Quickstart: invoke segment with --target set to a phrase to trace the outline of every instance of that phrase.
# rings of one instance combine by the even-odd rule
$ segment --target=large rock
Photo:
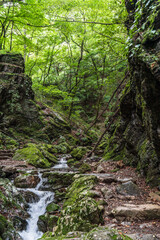
[[[119,234],[116,230],[110,229],[103,227],[98,227],[100,228],[96,228],[92,230],[92,231],[85,235],[84,240],[115,240],[113,239],[122,240],[132,240],[131,238],[122,234]]]
[[[137,185],[132,182],[133,181],[129,181],[125,183],[123,183],[117,187],[117,192],[122,195],[140,196],[138,195],[140,195],[140,190]]]
[[[90,192],[97,181],[97,178],[94,176],[85,176],[75,175],[75,180],[72,184],[67,191],[66,197],[67,199],[64,203],[62,213],[61,211],[61,216],[58,221],[58,227],[56,231],[56,234],[60,235],[62,234],[66,235],[65,234],[71,231],[82,231],[87,232],[97,225],[103,222],[101,213],[101,209],[99,205],[93,198],[93,194],[94,193]]]
[[[34,99],[34,94],[31,87],[32,83],[30,78],[24,75],[24,61],[23,57],[19,54],[13,54],[10,53],[6,54],[1,54],[0,57],[0,114],[0,125],[1,127],[20,126],[24,125],[28,126],[32,123],[34,125],[38,123],[38,109],[33,101]]]
[[[21,188],[35,188],[40,181],[40,177],[39,179],[38,175],[26,174],[20,174],[19,176],[15,178],[14,183],[16,187]]]
[[[120,206],[113,210],[112,209],[112,214],[113,214],[115,218],[120,219],[125,218],[123,219],[132,220],[148,220],[159,219],[160,217],[160,207],[159,205],[149,204],[136,205],[130,204],[125,204],[124,206]]]
[[[14,155],[13,159],[15,160],[19,160],[20,161],[24,160],[28,163],[36,167],[44,168],[48,168],[52,166],[56,163],[57,163],[57,158],[52,153],[48,151],[48,148],[44,145],[40,145],[29,143],[31,144],[28,144],[22,149],[17,150]]]

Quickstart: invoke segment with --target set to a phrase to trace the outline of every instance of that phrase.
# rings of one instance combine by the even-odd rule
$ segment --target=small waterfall
[[[59,161],[60,162],[53,167],[55,169],[67,169],[68,167],[66,158],[68,157],[66,156],[62,156]]]
[[[37,221],[38,223],[39,216],[44,214],[46,210],[47,205],[53,201],[54,199],[54,193],[49,191],[42,191],[39,189],[43,186],[43,182],[42,173],[39,172],[38,175],[40,179],[40,181],[34,189],[32,188],[22,189],[20,189],[24,191],[28,191],[32,192],[38,196],[40,200],[38,202],[30,203],[29,204],[29,208],[28,213],[30,214],[30,218],[26,221],[28,221],[28,224],[27,229],[20,232],[19,233],[23,240],[36,240],[42,237],[43,233],[38,230]],[[67,156],[63,156],[59,159],[59,163],[52,168],[57,169],[67,169],[68,167],[66,157],[67,159]]]
[[[43,183],[42,175],[43,174],[39,173],[40,182],[38,184],[35,189],[22,189],[25,191],[29,191],[34,193],[38,196],[40,200],[38,202],[32,203],[29,204],[29,209],[28,213],[30,214],[30,218],[28,220],[28,224],[27,229],[21,232],[19,232],[20,236],[24,239],[22,240],[36,240],[41,237],[42,237],[43,233],[38,230],[37,222],[39,218],[39,216],[44,214],[46,210],[46,206],[51,202],[52,202],[54,197],[54,193],[53,192],[45,191],[47,192],[41,191],[39,189]]]

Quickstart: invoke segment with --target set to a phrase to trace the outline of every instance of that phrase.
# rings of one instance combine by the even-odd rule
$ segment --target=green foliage
[[[112,0],[105,1],[91,0],[83,1],[63,0],[59,1],[55,0],[42,1],[34,0],[26,0],[25,3],[20,1],[15,1],[9,4],[2,4],[0,11],[0,17],[2,30],[0,30],[0,51],[6,51],[21,52],[25,59],[26,69],[26,73],[32,77],[33,81],[33,86],[36,91],[38,98],[44,97],[53,99],[53,102],[65,110],[69,118],[72,116],[81,116],[87,119],[92,116],[94,112],[98,113],[101,105],[105,105],[108,97],[117,85],[117,81],[122,77],[126,68],[125,44],[126,32],[123,23],[126,17],[126,13],[124,1],[121,2]]]

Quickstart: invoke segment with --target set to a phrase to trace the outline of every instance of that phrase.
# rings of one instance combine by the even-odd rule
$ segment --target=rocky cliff
[[[152,0],[136,1],[126,0],[126,6],[128,13],[128,17],[126,24],[130,36],[128,45],[129,47],[128,59],[129,63],[130,79],[120,104],[120,115],[113,132],[106,151],[106,159],[112,158],[119,159],[124,159],[125,163],[135,166],[144,175],[146,175],[148,181],[154,185],[160,185],[160,29],[160,6],[159,1]]]
[[[48,108],[46,104],[39,103],[35,101],[34,97],[34,93],[32,89],[32,82],[30,78],[25,74],[25,69],[24,60],[21,54],[6,53],[4,54],[0,54],[0,148],[6,147],[10,149],[15,147],[15,144],[17,147],[17,140],[23,143],[27,141],[44,141],[49,143],[53,140],[57,139],[62,133],[70,133],[70,127],[64,119],[59,113],[55,112],[52,108]]]

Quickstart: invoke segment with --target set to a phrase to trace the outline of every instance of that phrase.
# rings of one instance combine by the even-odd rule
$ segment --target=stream
[[[27,229],[20,232],[19,233],[19,234],[23,240],[36,240],[42,237],[43,233],[44,232],[39,231],[38,228],[37,224],[39,217],[45,213],[47,205],[53,201],[54,199],[54,192],[48,191],[40,190],[43,185],[43,183],[42,172],[41,174],[39,170],[38,173],[38,175],[40,179],[40,181],[35,188],[20,189],[24,191],[29,191],[35,194],[39,197],[39,200],[37,202],[29,203],[29,208],[28,212],[30,216],[31,217],[27,219],[28,225],[27,224]],[[64,169],[64,170],[68,168],[66,157],[68,156],[63,156],[59,159],[59,163],[54,166],[53,169],[59,170]]]

